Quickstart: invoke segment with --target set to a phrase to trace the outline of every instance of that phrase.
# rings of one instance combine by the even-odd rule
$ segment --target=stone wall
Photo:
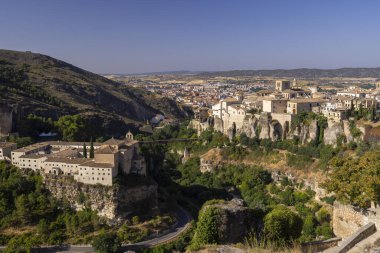
[[[338,247],[334,248],[334,253],[345,253],[349,251],[351,249],[357,244],[363,240],[367,238],[376,232],[376,228],[374,223],[369,223],[362,227],[354,233],[348,238],[341,243]]]
[[[88,185],[76,182],[71,176],[44,174],[44,181],[47,188],[57,200],[64,200],[69,202],[71,206],[77,210],[81,210],[87,206],[98,213],[98,215],[105,217],[113,221],[121,220],[129,215],[136,214],[145,213],[157,207],[157,185],[154,183],[143,183],[138,186],[131,186],[131,187],[120,185],[107,186],[97,185]]]
[[[338,243],[343,239],[341,238],[337,237],[326,240],[320,241],[316,241],[304,243],[301,243],[300,247],[302,253],[313,253],[322,252],[330,248],[335,247],[339,244]]]
[[[380,208],[372,208],[364,210],[348,205],[344,205],[336,202],[334,203],[333,220],[333,230],[336,235],[343,238],[346,238],[350,236],[362,227],[370,223],[374,223],[377,229],[380,230]]]

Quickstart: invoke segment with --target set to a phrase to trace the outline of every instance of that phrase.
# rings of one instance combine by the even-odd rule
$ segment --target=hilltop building
[[[380,94],[379,90],[366,90],[353,86],[343,90],[339,90],[336,95],[331,93],[323,93],[318,86],[310,86],[308,88],[292,86],[290,81],[282,80],[275,81],[275,90],[266,89],[259,91],[244,98],[238,96],[221,99],[220,101],[212,106],[212,120],[214,128],[226,134],[230,135],[232,129],[236,128],[236,132],[245,127],[245,131],[253,124],[257,124],[258,119],[267,117],[271,125],[271,129],[279,128],[288,129],[298,114],[312,112],[323,115],[330,120],[338,122],[347,119],[348,110],[373,109],[377,109],[380,98]],[[205,119],[201,122],[198,114],[198,118],[192,124],[199,131],[206,129],[201,123],[206,121]],[[262,138],[267,138],[268,134],[262,133]],[[207,117],[206,113],[203,118]]]
[[[277,80],[275,84],[275,89],[280,92],[284,92],[283,91],[291,88],[291,82],[286,80]]]
[[[125,140],[120,140],[112,138],[102,143],[93,143],[95,152],[93,158],[84,158],[82,153],[83,151],[83,143],[77,142],[44,142],[35,144],[22,148],[11,151],[11,160],[14,165],[24,169],[30,169],[44,173],[49,174],[73,176],[76,181],[87,184],[91,184],[112,185],[115,177],[120,173],[146,175],[146,167],[145,160],[138,152],[138,142],[134,140],[131,132],[127,132]],[[88,148],[91,143],[84,143]]]

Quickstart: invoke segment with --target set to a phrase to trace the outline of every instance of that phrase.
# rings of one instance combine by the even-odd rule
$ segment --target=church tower
[[[126,139],[129,140],[133,140],[134,138],[133,134],[129,131],[128,132],[126,135]]]

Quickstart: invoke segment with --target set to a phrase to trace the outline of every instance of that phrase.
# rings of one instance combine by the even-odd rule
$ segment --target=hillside
[[[315,69],[301,68],[299,69],[286,69],[264,70],[235,70],[229,71],[209,72],[205,72],[198,74],[199,76],[206,77],[225,76],[229,77],[244,76],[263,76],[280,77],[303,78],[314,78],[331,77],[329,78],[338,77],[366,78],[364,77],[380,78],[380,68],[351,68],[329,69]]]
[[[13,105],[19,119],[30,113],[48,117],[56,118],[62,115],[79,113],[89,117],[94,117],[111,121],[117,120],[126,124],[140,124],[158,113],[162,113],[168,117],[176,119],[187,116],[185,111],[173,100],[155,95],[148,92],[131,88],[120,84],[93,73],[84,70],[67,63],[48,56],[29,52],[21,52],[5,50],[0,50],[0,104]]]

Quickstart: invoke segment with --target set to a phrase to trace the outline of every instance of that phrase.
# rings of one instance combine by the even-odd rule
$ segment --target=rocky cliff
[[[47,188],[58,200],[68,201],[71,206],[77,210],[80,210],[86,207],[89,207],[98,213],[98,215],[105,217],[112,221],[117,221],[135,213],[139,214],[148,212],[157,207],[157,185],[154,183],[143,183],[137,186],[119,185],[110,186],[92,185],[88,185],[74,181],[72,177],[61,175],[58,176],[47,174],[44,177],[44,181]]]
[[[0,136],[1,136],[9,134],[12,130],[13,122],[13,111],[14,111],[13,107],[8,104],[4,103],[0,103]]]
[[[234,199],[228,202],[218,204],[214,204],[206,206],[203,208],[215,207],[218,209],[219,217],[219,243],[233,243],[240,242],[251,232],[258,228],[261,219],[260,214],[256,213],[251,209],[244,206],[240,200]]]
[[[299,123],[295,125],[294,115],[282,114],[261,113],[249,116],[243,121],[241,128],[237,129],[237,135],[244,133],[251,138],[270,139],[274,141],[281,139],[292,139],[296,138],[303,144],[309,143],[322,136],[325,144],[336,145],[339,140],[347,142],[355,140],[364,140],[375,141],[380,140],[380,127],[374,128],[362,124],[353,126],[360,131],[359,136],[352,136],[352,126],[348,120],[344,120],[341,122],[328,121],[325,129],[320,129],[316,120],[311,120],[305,123]],[[208,128],[213,128],[214,130],[222,132],[229,136],[231,130],[231,126],[226,126],[222,119],[216,117],[213,121],[213,125],[209,124],[200,126],[200,124],[193,123],[192,125],[200,132]],[[319,132],[323,130],[323,135]]]

